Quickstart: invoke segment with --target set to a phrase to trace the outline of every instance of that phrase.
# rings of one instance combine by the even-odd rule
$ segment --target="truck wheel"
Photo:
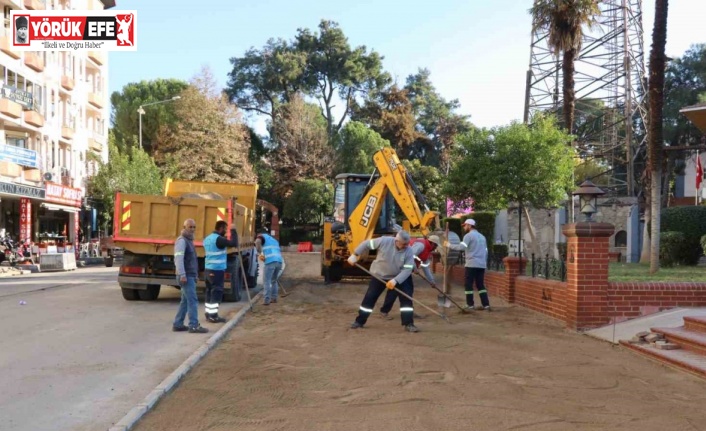
[[[239,302],[242,297],[242,284],[243,282],[242,277],[239,277],[240,271],[239,262],[236,264],[239,266],[234,266],[231,270],[231,274],[230,291],[226,290],[224,291],[223,298],[224,302]]]
[[[121,287],[122,295],[125,300],[132,301],[138,300],[140,298],[138,292],[138,290],[134,289]]]
[[[108,257],[104,258],[105,267],[112,267],[114,262],[114,258],[112,257]]]
[[[147,285],[147,289],[143,290],[137,290],[140,299],[142,300],[149,301],[156,300],[159,295],[161,287],[160,285]]]
[[[329,282],[334,283],[340,282],[343,276],[343,269],[342,265],[332,263],[332,264],[328,269],[328,278]]]

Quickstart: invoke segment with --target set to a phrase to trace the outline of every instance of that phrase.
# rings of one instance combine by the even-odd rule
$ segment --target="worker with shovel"
[[[377,250],[377,255],[370,268],[371,277],[367,291],[360,306],[358,316],[350,328],[354,329],[363,328],[372,313],[376,302],[385,289],[394,290],[398,287],[405,295],[400,297],[400,308],[401,322],[407,332],[420,332],[414,324],[414,311],[412,299],[413,289],[411,274],[414,267],[414,252],[409,248],[410,236],[407,231],[399,231],[395,237],[380,237],[362,242],[355,250],[348,260],[351,265],[355,265],[360,255],[369,250]]]
[[[421,269],[424,273],[425,279],[434,285],[434,277],[430,268],[430,262],[431,254],[437,247],[440,243],[440,238],[436,235],[430,235],[427,239],[421,238],[414,238],[410,240],[410,248],[413,250],[416,267],[415,272]],[[399,296],[395,290],[389,290],[386,295],[383,305],[380,309],[381,315],[384,319],[391,320],[394,318],[389,315],[395,301]],[[425,317],[414,313],[414,318],[422,319]],[[412,282],[412,293],[414,288]]]

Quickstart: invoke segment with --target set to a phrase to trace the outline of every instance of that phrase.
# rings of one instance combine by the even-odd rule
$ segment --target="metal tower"
[[[642,0],[603,0],[600,4],[601,14],[592,30],[585,30],[581,51],[575,63],[576,118],[574,132],[578,137],[576,146],[581,157],[599,159],[604,162],[611,178],[611,193],[616,194],[634,196],[636,182],[643,167],[644,152],[646,148],[647,94],[642,17]],[[536,112],[555,111],[561,119],[562,103],[562,85],[561,52],[557,58],[547,46],[547,29],[540,29],[532,33],[530,61],[527,77],[524,120],[528,123]]]

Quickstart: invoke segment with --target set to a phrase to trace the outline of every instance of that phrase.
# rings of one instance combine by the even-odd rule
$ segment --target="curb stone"
[[[144,415],[148,412],[167,394],[177,385],[182,378],[186,376],[197,363],[224,338],[224,336],[232,330],[247,313],[251,309],[250,305],[246,305],[229,321],[192,354],[175,370],[168,376],[153,390],[114,425],[107,430],[110,431],[130,431]],[[263,294],[262,290],[252,298],[252,305],[257,303]]]

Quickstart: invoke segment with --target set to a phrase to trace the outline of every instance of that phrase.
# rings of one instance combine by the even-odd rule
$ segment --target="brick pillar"
[[[567,287],[565,320],[568,328],[579,330],[596,327],[606,323],[602,310],[602,304],[606,299],[606,291],[608,284],[609,260],[609,239],[614,231],[614,226],[607,223],[582,223],[563,225],[562,231],[567,239],[567,254],[566,258],[567,272]]]
[[[515,283],[518,276],[523,275],[526,267],[527,259],[523,257],[508,256],[503,259],[505,270],[505,275],[506,279],[504,285],[500,290],[500,294],[504,299],[510,303],[515,303]]]

